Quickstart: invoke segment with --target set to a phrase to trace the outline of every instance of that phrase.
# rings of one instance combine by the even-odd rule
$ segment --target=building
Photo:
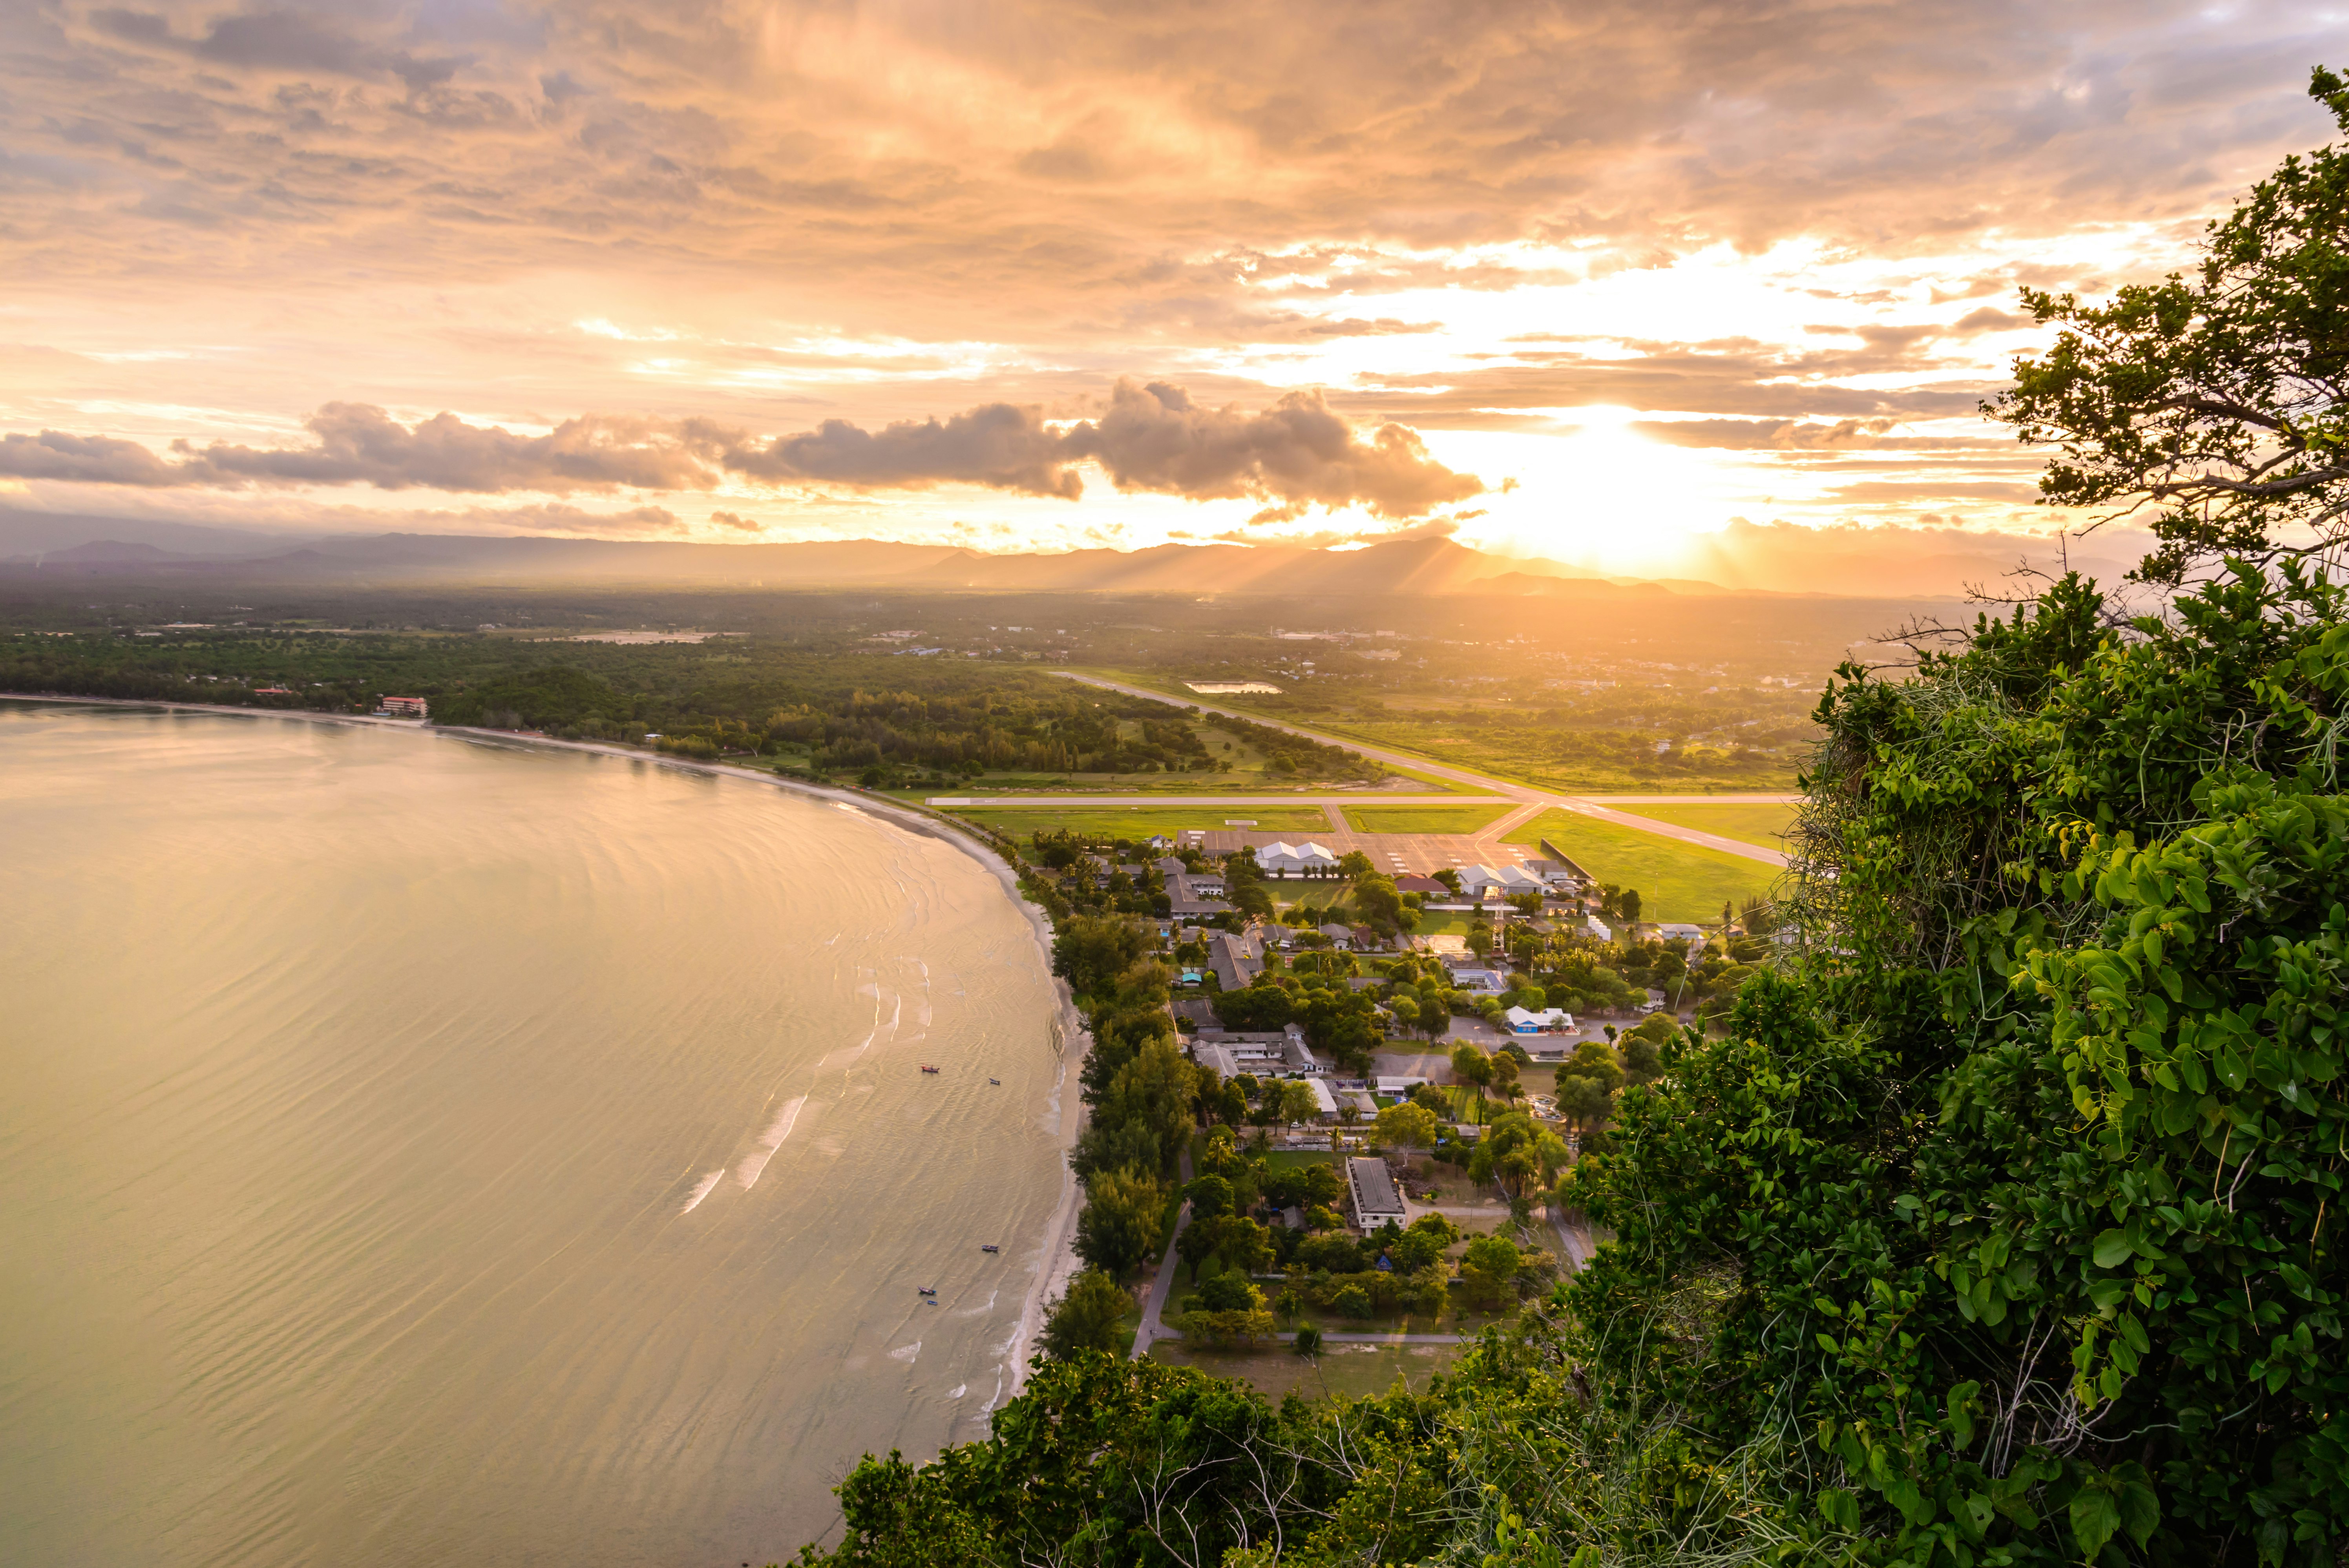
[[[1194,692],[1205,695],[1279,695],[1280,687],[1263,681],[1249,680],[1246,681],[1235,681],[1184,682],[1185,686]]]
[[[1318,927],[1319,934],[1328,940],[1333,948],[1342,952],[1351,950],[1355,945],[1354,929],[1347,925],[1336,923],[1325,923]]]
[[[1227,1081],[1237,1075],[1240,1069],[1234,1053],[1226,1047],[1216,1043],[1203,1042],[1195,1046],[1193,1055],[1197,1063],[1216,1073],[1219,1080]]]
[[[1454,989],[1475,995],[1501,995],[1510,988],[1507,975],[1493,969],[1479,967],[1460,967],[1450,970],[1449,979]]]
[[[378,712],[389,717],[422,719],[429,717],[427,698],[387,696],[380,699]]]
[[[1373,1090],[1378,1095],[1406,1096],[1414,1088],[1433,1081],[1424,1076],[1403,1076],[1400,1077],[1378,1077],[1373,1081]]]
[[[1183,861],[1169,855],[1154,860],[1154,865],[1163,877],[1169,880],[1186,872],[1186,868]]]
[[[1702,944],[1706,939],[1706,934],[1701,926],[1692,923],[1674,923],[1658,924],[1655,934],[1660,940],[1670,943]]]
[[[1208,945],[1209,965],[1225,991],[1243,989],[1263,970],[1264,965],[1251,935],[1216,932],[1211,934]]]
[[[1585,916],[1584,929],[1587,934],[1601,942],[1611,943],[1614,939],[1613,930],[1594,914]]]
[[[1316,1104],[1316,1119],[1325,1123],[1333,1122],[1339,1119],[1340,1109],[1338,1100],[1327,1081],[1319,1078],[1309,1078],[1305,1080],[1314,1096]]]
[[[1199,879],[1179,870],[1166,878],[1166,889],[1170,903],[1170,912],[1174,916],[1198,919],[1212,919],[1232,912],[1232,906],[1221,898],[1222,887],[1220,879]],[[1213,893],[1205,890],[1212,886]]]
[[[1497,868],[1479,864],[1462,868],[1460,873],[1464,893],[1473,899],[1512,896],[1526,893],[1542,894],[1547,892],[1547,883],[1514,865]]]
[[[1189,887],[1198,897],[1218,899],[1226,898],[1228,890],[1225,876],[1220,870],[1206,869],[1196,872],[1183,872],[1178,863],[1177,869],[1185,878]]]
[[[1298,845],[1277,840],[1271,844],[1257,847],[1254,856],[1259,867],[1268,875],[1284,878],[1290,875],[1313,876],[1332,874],[1338,867],[1338,857],[1325,846],[1310,841]]]
[[[1358,1226],[1367,1233],[1390,1221],[1402,1225],[1409,1217],[1388,1165],[1381,1158],[1354,1157],[1348,1161],[1348,1181]]]
[[[1560,892],[1578,891],[1583,882],[1572,867],[1557,861],[1547,859],[1536,859],[1525,862],[1524,869],[1553,890]]]
[[[1571,1032],[1577,1027],[1573,1016],[1562,1009],[1552,1007],[1537,1011],[1513,1006],[1506,1009],[1504,1015],[1508,1031],[1515,1035],[1524,1036]]]
[[[1450,897],[1451,890],[1443,883],[1432,878],[1414,875],[1399,875],[1392,879],[1398,893],[1415,893],[1423,897]]]

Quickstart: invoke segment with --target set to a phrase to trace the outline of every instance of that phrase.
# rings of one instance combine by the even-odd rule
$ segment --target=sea
[[[0,1563],[50,1565],[766,1564],[839,1529],[832,1489],[866,1450],[926,1457],[983,1432],[1013,1385],[1021,1308],[1037,1278],[1063,1185],[1055,997],[1035,929],[990,870],[963,850],[853,807],[652,762],[424,731],[181,711],[0,702]]]

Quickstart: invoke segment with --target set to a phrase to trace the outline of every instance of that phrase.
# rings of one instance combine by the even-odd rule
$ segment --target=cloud
[[[1434,461],[1415,432],[1397,423],[1381,424],[1364,442],[1317,390],[1288,393],[1262,413],[1199,407],[1181,388],[1167,384],[1119,382],[1100,421],[1074,426],[1063,438],[1068,449],[1098,460],[1119,489],[1173,492],[1195,498],[1248,497],[1334,508],[1359,503],[1379,517],[1414,517],[1484,491],[1483,482]]]
[[[1179,386],[1120,380],[1100,418],[1054,428],[1039,407],[990,403],[946,418],[894,423],[874,432],[840,419],[724,458],[729,469],[771,482],[821,481],[866,487],[919,487],[954,481],[1074,500],[1084,491],[1077,463],[1095,461],[1120,490],[1174,494],[1193,500],[1254,498],[1285,508],[1361,506],[1380,517],[1412,517],[1484,491],[1482,481],[1434,461],[1415,432],[1399,424],[1381,424],[1365,439],[1315,391],[1287,393],[1263,412],[1199,407]]]
[[[483,493],[711,490],[730,474],[771,485],[819,482],[866,489],[917,489],[956,482],[1073,500],[1085,490],[1077,465],[1096,461],[1119,489],[1206,500],[1251,496],[1289,508],[1361,506],[1381,518],[1413,517],[1483,491],[1482,481],[1436,463],[1413,430],[1385,423],[1365,440],[1315,392],[1288,393],[1262,413],[1196,406],[1179,387],[1119,381],[1101,418],[1054,428],[1039,407],[988,403],[941,419],[897,422],[872,431],[843,420],[825,420],[813,430],[762,440],[708,419],[590,414],[564,420],[543,437],[468,423],[446,411],[407,427],[376,406],[330,402],[305,421],[312,444],[286,449],[174,441],[170,462],[133,441],[53,431],[0,437],[0,476],[150,487],[367,486]],[[761,525],[719,511],[712,520],[751,531]]]
[[[761,448],[728,453],[725,465],[738,473],[770,481],[823,481],[865,487],[924,487],[944,482],[960,482],[1075,500],[1082,492],[1082,480],[1068,468],[1071,459],[1059,437],[1046,428],[1040,409],[999,403],[982,406],[947,418],[894,423],[873,432],[843,420],[826,420],[812,431],[778,438]]]

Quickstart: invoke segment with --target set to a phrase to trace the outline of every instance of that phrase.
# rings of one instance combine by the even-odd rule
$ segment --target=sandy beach
[[[572,750],[621,758],[700,774],[730,777],[850,807],[902,828],[954,845],[987,868],[1028,917],[1038,944],[1040,959],[1050,971],[1052,934],[1048,915],[1020,893],[1016,870],[993,848],[949,820],[928,811],[853,789],[818,785],[734,765],[704,762],[607,743],[567,740],[465,727],[440,727],[421,720],[166,701],[0,692],[0,700],[127,707],[393,728],[465,739],[475,743]],[[1050,1301],[1064,1290],[1080,1265],[1072,1249],[1082,1191],[1063,1159],[1061,1196],[1038,1247],[1035,1271],[1007,1353],[1011,1360],[1010,1393],[1024,1386],[1029,1361]],[[1060,1011],[1055,1028],[1061,1064],[1051,1101],[1058,1143],[1064,1155],[1075,1143],[1084,1119],[1079,1078],[1091,1042],[1065,981],[1053,979]]]

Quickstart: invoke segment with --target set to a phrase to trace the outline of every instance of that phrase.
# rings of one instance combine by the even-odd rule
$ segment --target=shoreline
[[[1056,1086],[1061,1191],[1046,1232],[1034,1278],[1024,1295],[1012,1337],[1006,1347],[1012,1360],[1003,1398],[1018,1395],[1028,1378],[1028,1362],[1050,1301],[1075,1272],[1074,1234],[1082,1193],[1066,1158],[1081,1129],[1084,1112],[1078,1079],[1091,1043],[1066,982],[1050,973],[1052,932],[1048,915],[1020,892],[1016,871],[996,850],[968,833],[947,826],[947,819],[891,800],[728,764],[702,762],[603,742],[574,741],[467,727],[438,726],[420,720],[170,701],[0,691],[0,700],[135,708],[396,729],[424,736],[447,736],[474,742],[566,750],[640,761],[709,776],[732,778],[859,810],[905,830],[947,843],[969,855],[995,877],[1015,906],[1026,916],[1056,1000],[1061,1077]]]

